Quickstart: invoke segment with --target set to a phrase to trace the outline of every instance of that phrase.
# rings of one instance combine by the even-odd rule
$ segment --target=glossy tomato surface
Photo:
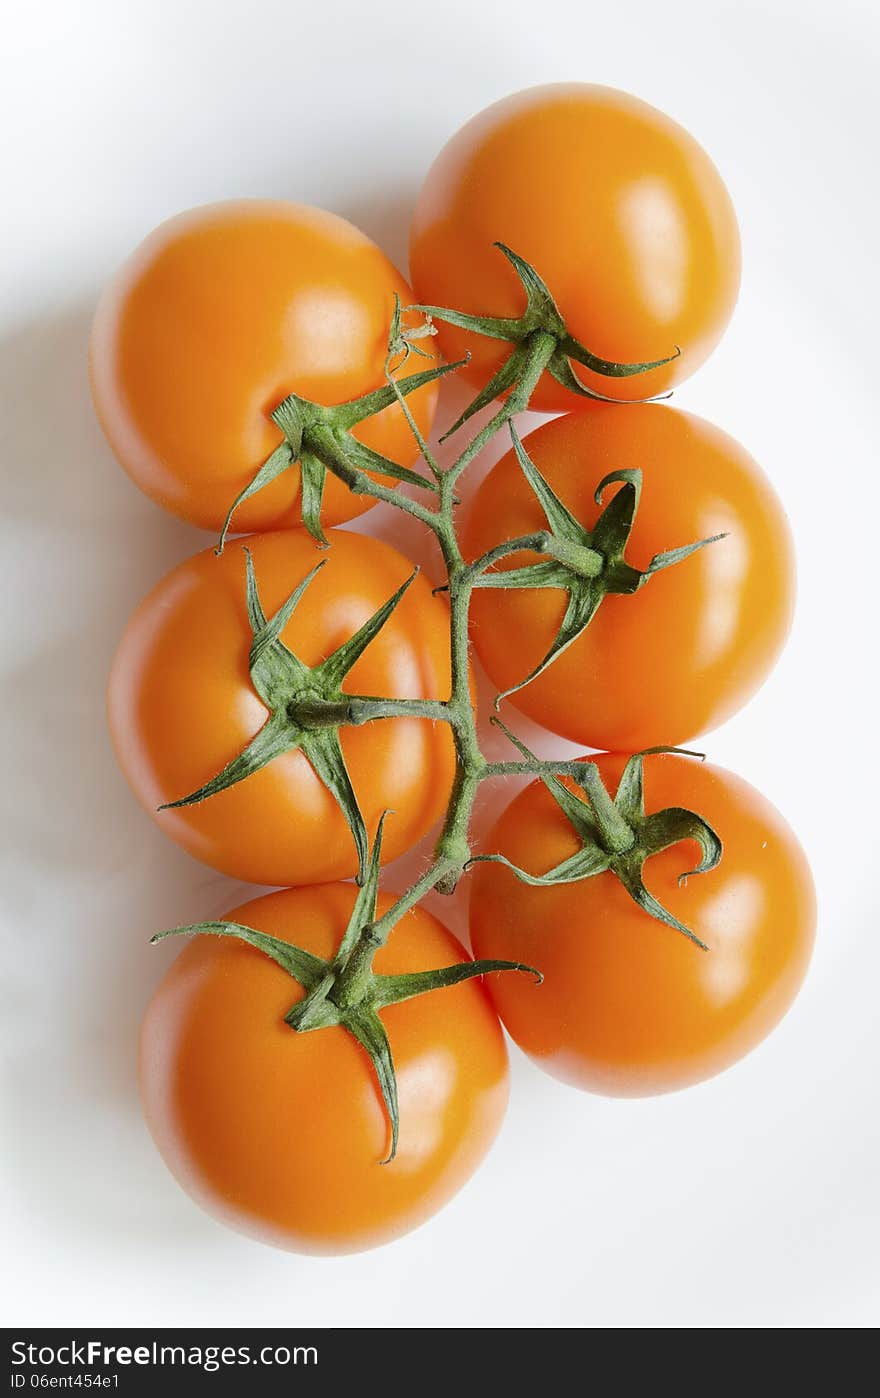
[[[252,686],[247,660],[252,635],[246,609],[245,550],[237,540],[218,558],[210,548],[171,570],[135,611],[119,645],[110,677],[108,703],[111,730],[120,764],[137,797],[165,832],[200,860],[234,877],[274,886],[318,882],[355,875],[357,862],[352,836],[337,805],[301,752],[286,753],[235,786],[187,808],[157,812],[156,807],[197,790],[242,750],[267,720],[268,712]],[[377,539],[333,530],[329,550],[320,550],[302,529],[254,535],[247,542],[264,611],[272,615],[319,560],[326,560],[282,632],[282,640],[306,665],[315,665],[350,637],[412,573],[411,561]],[[380,720],[340,730],[344,756],[371,838],[384,808],[395,812],[387,821],[383,851],[388,860],[413,845],[445,810],[454,771],[454,750],[447,725],[410,717]],[[343,681],[345,693],[384,697],[444,699],[449,696],[448,611],[423,577],[417,577],[398,607]]]
[[[590,528],[600,512],[593,495],[601,479],[612,470],[639,467],[643,476],[641,498],[626,556],[636,568],[645,569],[655,554],[725,532],[727,536],[650,578],[635,595],[607,595],[589,626],[539,678],[508,700],[543,726],[587,747],[633,751],[659,744],[678,745],[722,723],[750,698],[774,665],[789,630],[794,605],[794,561],[789,525],[778,497],[757,463],[735,440],[707,421],[664,405],[592,405],[584,412],[555,419],[528,435],[524,446],[537,467],[576,518]],[[564,590],[484,590],[474,593],[471,630],[479,657],[500,692],[515,684],[539,663],[554,640],[568,600]],[[477,557],[498,542],[546,527],[546,519],[511,451],[485,479],[473,502],[464,543],[469,557]],[[499,566],[510,567],[537,559],[520,553]]]
[[[631,95],[599,85],[568,83],[528,89],[497,102],[466,123],[444,147],[426,177],[411,227],[410,274],[418,300],[475,314],[514,317],[524,309],[524,292],[513,270],[493,244],[500,240],[529,262],[549,286],[570,332],[595,354],[616,362],[658,361],[681,349],[681,356],[664,367],[630,379],[609,379],[577,366],[584,383],[623,400],[648,397],[684,380],[707,358],[729,322],[740,283],[740,249],[737,222],[727,190],[710,158],[686,131],[667,116]],[[440,344],[450,360],[470,351],[472,358],[464,373],[481,386],[500,365],[506,346],[439,323]],[[531,402],[537,410],[567,411],[581,404],[545,374]]]
[[[806,971],[814,938],[815,898],[809,865],[790,827],[762,795],[733,773],[683,757],[663,755],[644,760],[646,811],[678,806],[699,812],[717,832],[724,845],[720,866],[679,886],[678,878],[696,864],[697,846],[687,841],[645,861],[644,880],[651,893],[709,946],[707,952],[639,908],[611,872],[557,888],[529,888],[501,865],[481,864],[473,878],[471,928],[475,956],[519,959],[543,971],[543,984],[497,975],[487,982],[498,1011],[515,1041],[549,1073],[582,1088],[609,1095],[640,1096],[681,1088],[710,1077],[741,1058],[774,1028],[794,999]],[[527,787],[504,812],[484,843],[534,874],[550,870],[579,847],[571,826],[540,781]],[[596,759],[606,784],[613,793],[627,757],[604,753]]]
[[[134,481],[158,503],[190,522],[219,531],[229,506],[283,437],[268,415],[291,391],[327,407],[382,387],[395,293],[405,306],[413,299],[409,287],[378,247],[354,226],[329,212],[281,201],[249,200],[196,208],[161,225],[134,252],[105,293],[97,311],[91,342],[91,376],[97,413],[116,456]],[[295,466],[239,507],[234,524],[241,532],[287,527],[298,523],[299,470]],[[402,465],[412,465],[419,451],[397,403],[358,427],[355,434],[367,445]],[[327,476],[322,518],[329,525],[349,519],[371,507],[370,497],[354,496],[335,477]],[[408,399],[421,431],[429,431],[437,396],[433,384]]]
[[[282,969],[253,948],[229,939],[201,935],[185,947],[161,983],[147,1011],[141,1038],[141,1084],[148,1124],[169,1167],[186,1190],[210,1213],[263,1241],[304,1252],[345,1253],[390,1241],[426,1220],[461,1187],[481,1161],[501,1125],[508,1096],[507,1056],[499,1023],[481,982],[470,981],[390,1007],[382,1013],[398,1075],[401,1134],[396,1158],[386,1165],[390,1131],[371,1063],[362,1049],[341,1026],[297,1034],[282,1021],[302,990]],[[333,955],[345,929],[355,894],[354,886],[338,884],[280,891],[236,908],[228,917],[325,957]],[[376,959],[375,970],[395,974],[445,966],[468,957],[453,935],[427,912],[417,908],[406,915]],[[379,913],[393,901],[387,894],[380,897]]]

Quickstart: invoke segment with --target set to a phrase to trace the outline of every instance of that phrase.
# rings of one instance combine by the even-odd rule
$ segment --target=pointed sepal
[[[392,478],[399,482],[406,483],[421,489],[436,493],[438,488],[436,484],[416,471],[398,464],[351,437],[344,445],[345,456],[350,465],[363,472]]]
[[[281,641],[281,634],[289,622],[302,596],[324,565],[324,561],[319,562],[301,581],[271,619],[266,618],[260,599],[251,552],[245,547],[246,563],[246,604],[253,637],[249,653],[249,667],[252,682],[257,693],[270,710],[282,708],[291,690],[307,681],[310,671]]]
[[[527,453],[515,425],[511,422],[508,427],[516,459],[533,493],[536,497],[554,537],[581,546],[589,536],[584,527],[576,518],[552,488]]]
[[[636,904],[652,918],[680,932],[700,949],[707,950],[706,944],[688,927],[665,908],[654,895],[649,892],[644,883],[642,869],[644,861],[643,853],[639,852],[636,856],[620,858],[616,863],[613,872]]]
[[[467,980],[501,972],[514,971],[530,974],[540,983],[543,977],[535,968],[522,963],[504,960],[485,959],[461,962],[435,970],[395,975],[377,975],[373,994],[376,1007],[384,1007],[417,997],[423,994],[457,985]]]
[[[248,484],[239,492],[228,509],[215,552],[219,555],[223,552],[234,514],[243,503],[272,482],[294,463],[294,454],[288,441],[282,441],[259,468]]]
[[[317,544],[323,548],[328,548],[329,544],[321,523],[321,513],[327,470],[324,464],[310,451],[303,450],[300,455],[300,498],[302,523]]]
[[[558,590],[568,591],[570,579],[569,570],[564,565],[554,560],[506,570],[502,572],[489,571],[479,575],[474,581],[474,587],[481,588],[535,590],[554,588]]]
[[[332,408],[334,427],[349,430],[361,422],[391,406],[398,399],[394,388],[387,385]],[[441,379],[461,367],[464,361],[456,361],[419,371],[396,381],[396,391],[406,397],[418,389]]]
[[[391,1141],[389,1153],[380,1163],[389,1165],[396,1156],[399,1139],[399,1107],[396,1074],[387,1033],[378,1013],[367,1004],[346,1018],[346,1027],[357,1040],[369,1056],[379,1085],[391,1129]]]
[[[200,787],[185,796],[159,805],[158,810],[173,810],[197,804],[230,788],[261,770],[276,758],[297,748],[300,744],[300,734],[291,727],[284,714],[277,713],[270,715],[263,727],[240,753],[235,757],[218,773]]]
[[[582,586],[568,589],[569,594],[564,616],[551,646],[542,659],[524,678],[497,695],[493,704],[497,710],[503,700],[518,692],[536,679],[579,637],[589,624],[598,609],[603,597],[601,590],[593,584],[585,582]]]
[[[381,815],[368,859],[364,867],[362,879],[346,929],[334,959],[334,964],[341,969],[358,939],[366,928],[372,924],[376,916],[381,863],[381,854],[385,823],[390,812],[386,810]]]
[[[566,333],[560,344],[560,350],[569,359],[603,377],[626,378],[640,375],[665,366],[680,357],[681,352],[680,347],[675,346],[671,354],[658,360],[637,362],[618,362],[608,360],[594,354],[574,337]]]
[[[518,347],[507,357],[498,370],[471,401],[446,431],[441,435],[440,441],[445,442],[452,436],[468,421],[480,411],[498,398],[503,398],[519,380],[523,372],[527,357],[527,349],[524,345]]]
[[[643,574],[643,580],[656,573],[681,562],[693,554],[707,546],[725,539],[728,535],[726,531],[705,538],[696,542],[656,554],[649,563]]]
[[[173,936],[215,935],[239,940],[257,949],[287,972],[290,976],[308,990],[317,984],[327,973],[327,961],[295,945],[239,923],[222,920],[212,920],[177,927],[157,933],[150,940],[151,946]]]
[[[631,823],[637,823],[645,819],[644,792],[644,761],[646,757],[660,755],[673,755],[691,757],[699,761],[705,760],[705,754],[699,751],[687,749],[678,746],[659,745],[643,749],[629,757],[622,772],[614,798],[615,804],[623,818]]]
[[[314,670],[321,686],[338,690],[343,680],[367,647],[387,622],[420,571],[416,567],[390,598],[345,642]]]
[[[576,396],[595,401],[609,403],[620,403],[620,399],[602,392],[582,382],[573,367],[571,362],[561,349],[557,349],[551,357],[547,366],[547,372],[562,387]],[[652,400],[634,400],[641,403]]]
[[[522,336],[522,317],[493,317],[467,313],[431,304],[419,303],[408,308],[431,318],[441,320],[460,329],[487,337],[516,343]]]
[[[468,863],[499,863],[509,869],[519,881],[534,887],[544,887],[579,882],[609,870],[611,861],[606,852],[584,840],[580,849],[566,860],[540,874],[535,874],[514,863],[504,855],[497,853],[474,856]]]
[[[315,983],[306,997],[294,1005],[285,1017],[286,1024],[300,1032],[305,1032],[344,1022],[345,1009],[328,998],[358,941],[362,938],[375,919],[377,906],[382,840],[387,811],[381,816],[369,857],[346,927],[332,962],[326,963],[326,975]]]
[[[343,753],[338,729],[326,728],[302,733],[299,743],[300,748],[324,786],[333,797],[344,817],[351,833],[356,849],[358,861],[357,882],[362,883],[368,852],[368,841],[365,822],[352,784]]]

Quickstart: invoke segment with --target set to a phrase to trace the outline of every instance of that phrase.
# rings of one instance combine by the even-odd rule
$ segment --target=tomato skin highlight
[[[338,806],[300,752],[286,753],[240,783],[194,806],[157,812],[160,804],[182,798],[218,773],[257,733],[269,714],[253,687],[247,664],[252,633],[245,608],[245,543],[251,552],[260,595],[267,616],[276,611],[317,561],[326,560],[282,633],[282,639],[307,665],[315,665],[358,629],[412,573],[411,561],[380,540],[333,530],[328,550],[319,550],[304,529],[268,533],[230,543],[220,558],[209,548],[172,569],[136,609],[119,644],[107,689],[109,721],[119,763],[137,798],[165,832],[197,858],[232,877],[269,885],[312,883],[354,876],[358,866],[353,840]],[[404,716],[341,729],[342,749],[368,830],[373,836],[383,809],[391,809],[382,852],[387,862],[415,844],[445,811],[454,773],[454,748],[447,724]],[[449,693],[448,608],[420,575],[343,682],[344,692],[382,697],[446,699]]]
[[[296,982],[258,951],[232,939],[200,935],[186,946],[161,982],[145,1015],[140,1052],[142,1093],[148,1124],[162,1155],[179,1182],[210,1214],[262,1241],[301,1252],[344,1253],[373,1247],[402,1235],[436,1212],[469,1178],[495,1139],[507,1107],[508,1073],[505,1041],[483,985],[474,980],[390,1007],[382,1012],[397,1070],[400,1101],[400,1138],[397,1158],[385,1165],[390,1132],[372,1066],[360,1045],[340,1026],[297,1034],[282,1019],[303,992]],[[338,946],[356,895],[353,885],[334,884],[277,892],[239,907],[227,916],[328,958]],[[408,913],[376,956],[376,970],[393,974],[445,966],[468,957],[454,935],[419,907]],[[378,899],[380,915],[394,900],[386,892]]]
[[[534,681],[506,701],[555,733],[594,749],[633,751],[656,745],[680,745],[721,724],[747,702],[768,676],[788,636],[794,607],[794,557],[789,525],[782,504],[760,467],[740,444],[709,422],[666,405],[595,405],[546,423],[523,440],[531,459],[574,515],[590,527],[600,513],[593,492],[607,472],[639,466],[644,481],[627,553],[628,562],[643,570],[657,553],[724,532],[728,536],[648,579],[637,594],[606,596],[588,628]],[[474,592],[471,633],[479,658],[500,692],[520,681],[547,653],[564,613],[568,594],[558,590],[484,590]],[[464,537],[465,556],[475,558],[500,541],[547,527],[545,516],[510,451],[490,472],[473,500]],[[519,553],[499,565],[506,569],[536,559]]]
[[[675,755],[654,756],[644,760],[646,811],[681,805],[702,815],[721,837],[725,849],[718,868],[677,885],[679,876],[694,867],[696,845],[685,842],[647,860],[643,869],[647,890],[709,945],[706,952],[641,910],[611,873],[557,888],[528,888],[500,865],[482,864],[475,873],[471,901],[471,933],[475,956],[523,959],[545,975],[540,987],[493,976],[488,988],[511,1037],[548,1073],[583,1089],[612,1096],[643,1096],[683,1088],[715,1075],[745,1055],[774,1028],[791,1004],[807,971],[817,918],[812,877],[802,848],[781,815],[760,793],[729,771]],[[505,810],[484,845],[534,873],[544,872],[574,852],[578,843],[568,822],[540,781],[527,787]],[[627,756],[601,753],[595,759],[608,788],[614,792]]]
[[[137,485],[160,505],[196,525],[219,532],[229,506],[283,437],[268,415],[291,391],[328,407],[382,387],[395,293],[405,307],[413,300],[410,288],[378,247],[354,226],[332,213],[283,201],[253,199],[209,205],[178,215],[154,230],[127,260],[101,299],[93,327],[90,358],[93,395],[99,420],[118,460]],[[234,528],[245,533],[298,524],[299,469],[295,465],[237,509]],[[357,427],[354,436],[400,465],[412,466],[420,453],[401,409],[396,403]],[[354,495],[328,472],[321,518],[329,526],[351,519],[376,503],[368,497]],[[429,433],[438,396],[434,384],[412,393],[408,402],[422,433]]]
[[[686,379],[709,356],[731,317],[740,281],[740,244],[736,218],[728,192],[707,154],[682,127],[641,100],[612,88],[570,82],[526,89],[493,104],[466,123],[443,148],[425,179],[411,226],[410,275],[419,301],[475,314],[512,317],[523,311],[523,291],[511,267],[493,244],[500,240],[529,262],[548,285],[571,334],[596,355],[619,362],[651,362],[682,351],[669,365],[629,379],[610,379],[576,365],[581,381],[603,393],[626,400],[653,396]],[[440,343],[448,360],[472,353],[464,375],[481,387],[496,372],[510,347],[437,321]],[[537,411],[573,411],[584,402],[544,374],[530,405]]]

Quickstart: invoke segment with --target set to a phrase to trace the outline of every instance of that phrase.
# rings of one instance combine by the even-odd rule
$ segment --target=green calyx
[[[372,477],[377,474],[430,491],[436,491],[435,483],[367,447],[353,435],[353,430],[362,422],[453,370],[456,365],[441,365],[414,374],[361,397],[328,408],[290,393],[271,413],[272,420],[284,435],[282,440],[229,507],[216,551],[222,553],[236,508],[291,467],[299,465],[301,482],[300,500],[302,524],[322,547],[328,546],[321,522],[323,492],[328,469],[345,481],[353,493],[378,495],[382,488]]]
[[[723,533],[655,555],[643,572],[629,565],[624,556],[639,504],[643,477],[639,468],[615,470],[604,477],[595,491],[596,504],[601,506],[606,491],[613,483],[621,484],[590,530],[575,518],[531,461],[512,423],[509,428],[517,460],[542,509],[550,529],[534,536],[532,548],[548,557],[537,563],[504,571],[486,571],[498,557],[498,549],[474,563],[474,587],[504,589],[558,588],[568,594],[566,609],[554,641],[538,665],[519,682],[497,696],[495,706],[536,679],[587,628],[605,597],[611,594],[635,594],[657,573],[683,561],[695,552],[725,537]]]
[[[576,363],[603,377],[622,378],[634,376],[662,366],[679,356],[679,349],[664,359],[637,363],[622,363],[606,360],[594,354],[569,333],[551,292],[532,266],[505,244],[497,241],[494,245],[509,260],[526,294],[526,308],[520,316],[511,318],[474,315],[436,306],[420,304],[409,308],[433,319],[440,319],[461,329],[512,344],[514,348],[501,367],[444,435],[443,441],[456,431],[477,412],[497,398],[510,395],[502,421],[525,407],[534,388],[545,370],[562,386],[580,397],[609,402],[620,401],[594,390],[580,381],[573,367]]]
[[[267,619],[261,604],[250,551],[245,547],[247,608],[252,634],[249,662],[252,685],[270,713],[266,722],[249,744],[218,773],[196,790],[159,808],[174,809],[197,804],[239,783],[282,754],[300,751],[338,804],[350,828],[358,856],[359,882],[363,875],[368,853],[367,829],[348,773],[340,739],[340,727],[395,716],[445,718],[445,705],[429,701],[348,696],[341,688],[344,678],[387,621],[417,574],[417,569],[386,602],[355,633],[317,666],[307,666],[280,639],[302,596],[324,564],[320,563],[301,581],[275,615]]]
[[[572,764],[567,774],[580,790],[573,792],[556,775],[538,774],[580,839],[580,848],[560,864],[542,874],[533,875],[499,854],[476,856],[472,862],[500,862],[510,869],[522,882],[538,887],[572,883],[607,872],[615,875],[638,906],[655,919],[679,931],[704,951],[708,949],[695,933],[660,904],[644,885],[643,868],[648,858],[687,839],[697,843],[701,856],[697,865],[678,879],[682,885],[690,876],[709,872],[719,864],[723,847],[716,832],[701,816],[685,808],[671,807],[646,815],[643,784],[644,757],[662,752],[697,757],[701,756],[682,749],[657,747],[632,755],[626,764],[614,798],[608,793],[594,762]],[[534,755],[496,718],[495,722],[525,757],[534,760]]]
[[[344,936],[333,959],[324,959],[293,944],[241,924],[224,921],[211,921],[174,928],[154,935],[152,944],[170,936],[206,934],[237,938],[263,953],[303,987],[305,994],[285,1015],[285,1023],[299,1034],[338,1025],[348,1030],[371,1059],[390,1125],[390,1151],[383,1163],[389,1163],[396,1156],[399,1133],[399,1113],[396,1074],[389,1040],[380,1012],[389,1006],[490,973],[512,970],[531,973],[540,981],[539,973],[520,963],[495,960],[467,961],[444,967],[399,975],[383,975],[372,970],[373,958],[395,924],[387,919],[376,922],[381,846],[385,818],[383,814]]]

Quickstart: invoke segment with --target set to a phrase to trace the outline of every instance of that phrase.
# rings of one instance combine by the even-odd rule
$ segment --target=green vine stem
[[[290,396],[271,414],[286,437],[229,511],[220,549],[236,505],[298,460],[311,478],[304,523],[320,546],[328,546],[320,521],[321,472],[331,471],[351,489],[411,515],[434,534],[442,558],[449,604],[451,694],[441,701],[346,694],[341,682],[394,610],[411,578],[348,640],[317,666],[309,668],[281,641],[282,631],[321,564],[311,571],[271,619],[263,611],[250,553],[247,558],[247,604],[252,633],[250,678],[270,717],[246,749],[195,791],[170,804],[177,807],[201,801],[249,776],[284,751],[301,750],[346,815],[358,854],[360,891],[335,957],[329,961],[235,923],[211,922],[176,928],[155,937],[191,933],[236,936],[273,959],[306,990],[285,1019],[297,1033],[343,1024],[372,1059],[391,1127],[390,1160],[396,1151],[399,1125],[393,1060],[379,1011],[394,1002],[496,971],[540,973],[518,963],[470,962],[404,977],[384,977],[374,970],[374,958],[402,918],[433,890],[450,895],[473,862],[495,859],[528,884],[549,885],[611,873],[646,912],[704,947],[696,934],[666,911],[646,890],[641,872],[645,860],[679,840],[695,841],[702,853],[694,874],[714,868],[722,854],[720,839],[697,813],[678,809],[645,814],[642,784],[643,753],[631,757],[614,797],[606,790],[592,761],[540,760],[496,718],[520,756],[490,763],[482,752],[471,693],[468,616],[475,588],[560,588],[570,598],[560,630],[545,659],[516,688],[533,680],[587,627],[607,594],[635,594],[657,571],[680,563],[716,538],[681,545],[655,557],[642,573],[628,565],[623,555],[639,503],[642,473],[633,469],[611,472],[595,494],[602,513],[590,528],[573,516],[531,462],[513,424],[545,370],[580,396],[603,398],[577,381],[570,360],[612,378],[643,372],[656,364],[622,365],[600,360],[568,334],[549,291],[531,266],[499,244],[519,275],[527,296],[526,312],[515,320],[477,318],[436,307],[418,307],[428,318],[417,330],[404,330],[397,302],[390,328],[385,388],[332,409]],[[383,817],[371,847],[340,745],[340,729],[403,715],[450,724],[457,764],[449,803],[431,863],[385,912],[376,916]],[[503,392],[507,398],[447,468],[440,465],[416,424],[406,399],[412,390],[460,366],[444,365],[399,379],[410,353],[425,355],[416,342],[430,335],[434,316],[514,345],[505,365],[451,428],[447,436]],[[544,781],[578,838],[579,850],[559,867],[536,874],[512,866],[501,854],[473,854],[468,840],[474,801],[482,781],[524,774]],[[518,462],[546,517],[546,529],[505,541],[471,562],[463,557],[456,526],[457,482],[497,431],[508,424]],[[429,480],[368,453],[350,433],[353,426],[397,400],[431,472]],[[374,479],[374,471],[426,490],[428,500],[414,499]],[[496,566],[522,553],[533,561],[501,570]],[[618,486],[607,504],[602,498],[612,485]]]

